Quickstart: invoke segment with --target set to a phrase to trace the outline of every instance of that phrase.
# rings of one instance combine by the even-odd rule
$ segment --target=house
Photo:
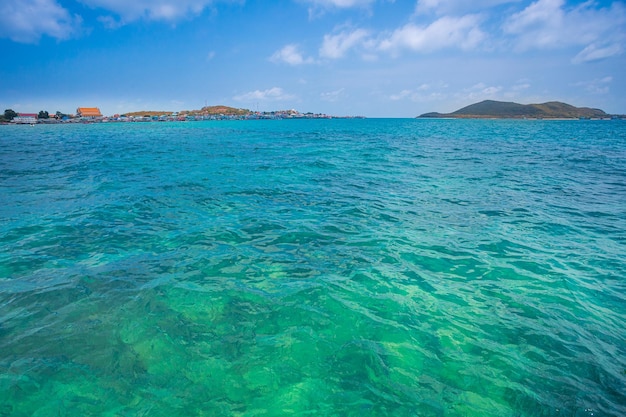
[[[19,124],[32,124],[37,123],[38,115],[34,113],[19,113],[18,116],[17,116],[13,118],[13,122]]]
[[[76,111],[76,116],[79,117],[86,117],[90,118],[103,117],[99,109],[100,108],[95,107],[91,108],[85,107],[78,107]]]

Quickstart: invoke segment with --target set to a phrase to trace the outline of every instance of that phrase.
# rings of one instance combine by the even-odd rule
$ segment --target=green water
[[[485,121],[375,120],[259,121],[0,127],[0,344],[0,416],[277,416],[281,415],[372,416],[626,416],[626,124],[619,121]]]

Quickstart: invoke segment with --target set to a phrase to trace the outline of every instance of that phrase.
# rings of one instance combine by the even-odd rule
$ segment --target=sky
[[[412,117],[431,111],[449,112],[485,99],[512,101],[524,104],[561,101],[577,106],[600,108],[610,114],[626,114],[626,1],[516,0],[189,0],[0,0],[0,108],[24,112],[76,113],[76,107],[99,107],[105,116],[143,110],[174,111],[199,109],[206,105],[224,105],[262,111],[297,109],[302,112],[324,113],[337,116]]]

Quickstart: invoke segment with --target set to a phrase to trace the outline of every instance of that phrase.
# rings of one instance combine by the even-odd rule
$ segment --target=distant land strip
[[[422,114],[418,118],[491,118],[534,119],[625,119],[626,115],[611,115],[606,113],[602,110],[588,107],[576,107],[562,102],[554,101],[538,104],[530,104],[526,105],[512,102],[505,102],[490,100],[485,100],[462,108],[451,113],[443,113],[433,112]]]
[[[214,106],[206,106],[198,110],[183,110],[178,112],[166,111],[137,111],[124,113],[125,116],[132,117],[153,116],[168,115],[174,113],[181,115],[201,116],[202,115],[221,115],[240,116],[252,114],[254,113],[247,109],[234,108],[232,107],[221,105]]]
[[[4,114],[0,116],[0,125],[15,124],[28,124],[87,123],[124,122],[171,121],[231,120],[287,119],[356,119],[365,118],[361,116],[335,116],[322,113],[314,113],[310,112],[302,113],[294,109],[271,111],[254,111],[221,105],[206,106],[198,110],[164,111],[144,110],[109,116],[103,116],[97,107],[83,108],[79,107],[75,115],[58,112],[52,115],[48,112],[43,110],[38,113],[18,113],[10,109],[5,110]]]
[[[361,116],[335,116],[319,113],[300,113],[299,111],[291,109],[292,110],[258,111],[252,111],[248,109],[236,108],[223,105],[216,105],[214,106],[206,106],[196,110],[183,110],[175,112],[167,111],[154,111],[152,110],[129,112],[124,113],[123,116],[128,117],[150,117],[168,115],[175,115],[181,117],[198,117],[225,116],[239,118],[252,118],[259,117],[264,118],[268,117],[279,118],[364,118]]]

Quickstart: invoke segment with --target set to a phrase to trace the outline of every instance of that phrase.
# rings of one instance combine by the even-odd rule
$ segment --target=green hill
[[[220,105],[214,106],[206,106],[199,110],[183,110],[178,113],[181,115],[191,115],[195,116],[200,115],[246,115],[251,113],[251,111],[246,109],[241,109]],[[169,115],[173,113],[170,111],[153,111],[141,110],[143,111],[129,112],[124,114],[127,116],[135,116],[139,117],[146,116],[152,116]]]
[[[206,106],[199,110],[195,110],[183,112],[192,115],[246,115],[251,113],[251,111],[246,109],[242,109],[230,107],[222,105],[217,105],[215,106]]]
[[[142,117],[146,116],[150,117],[154,116],[169,115],[173,112],[169,111],[162,111],[144,110],[146,111],[142,111],[130,112],[124,113],[125,116],[132,117]]]
[[[503,102],[491,100],[486,100],[462,108],[451,113],[439,113],[435,112],[422,114],[419,118],[601,118],[610,117],[603,110],[584,107],[576,107],[565,103],[553,101],[540,104],[531,104],[525,105],[512,102]]]

